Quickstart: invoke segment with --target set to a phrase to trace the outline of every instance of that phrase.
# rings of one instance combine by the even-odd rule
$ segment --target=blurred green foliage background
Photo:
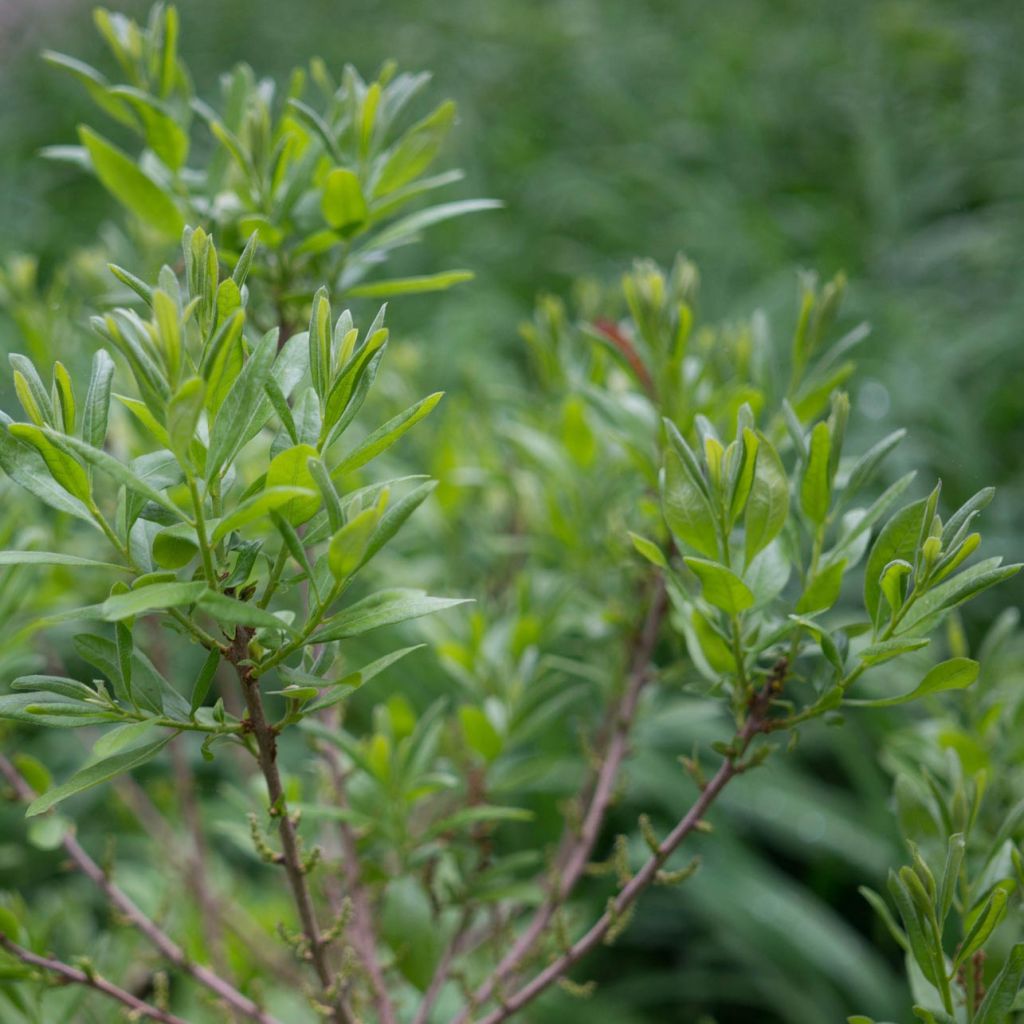
[[[727,5],[675,0],[452,0],[431,6],[409,0],[221,0],[213,4],[182,0],[183,44],[201,94],[213,94],[218,73],[241,59],[278,80],[315,53],[335,67],[348,60],[369,75],[386,57],[435,74],[432,96],[458,99],[461,119],[451,160],[469,171],[459,194],[500,197],[506,209],[435,229],[397,273],[458,265],[474,268],[478,280],[456,292],[395,302],[391,324],[416,354],[403,364],[418,388],[445,387],[453,409],[471,410],[515,380],[529,387],[518,329],[541,290],[569,296],[580,278],[615,279],[637,254],[668,263],[679,250],[700,263],[702,318],[727,319],[762,305],[782,330],[796,312],[796,270],[846,271],[851,281],[847,312],[874,325],[853,385],[854,427],[873,440],[893,424],[912,428],[890,472],[917,467],[923,480],[942,474],[950,507],[989,482],[1001,489],[986,521],[991,548],[1016,554],[1024,489],[1024,256],[1024,6],[1013,0],[878,0],[862,3],[738,0]],[[776,764],[725,800],[727,824],[699,886],[652,896],[622,944],[591,972],[605,981],[588,1006],[557,997],[536,1010],[537,1021],[654,1022],[822,1021],[853,1011],[892,1013],[901,993],[894,958],[867,909],[855,892],[860,881],[874,884],[897,855],[887,798],[888,782],[866,752],[886,726],[853,724],[809,738],[800,761]],[[38,160],[39,148],[72,139],[75,123],[93,115],[78,86],[37,59],[43,46],[102,63],[86,2],[1,0],[0,9],[0,259],[20,250],[38,253],[45,287],[75,247],[94,245],[113,204],[96,182],[73,168]],[[702,732],[688,708],[644,725],[620,818],[627,829],[639,810],[677,807],[680,778],[667,765]],[[980,603],[970,629],[1024,596],[1018,580]],[[0,316],[0,349],[21,348],[26,326]],[[127,1],[118,8],[143,18],[146,5]],[[465,556],[453,531],[451,561]]]

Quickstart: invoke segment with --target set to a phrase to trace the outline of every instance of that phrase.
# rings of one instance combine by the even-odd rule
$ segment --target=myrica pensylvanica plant
[[[41,762],[24,752],[0,756],[0,770],[36,824],[33,842],[59,846],[160,962],[143,991],[107,976],[120,960],[69,948],[16,897],[0,907],[3,989],[17,1020],[75,1019],[81,992],[147,1019],[499,1024],[556,986],[586,994],[586,954],[619,938],[646,889],[700,879],[698,859],[677,853],[711,828],[706,818],[721,793],[819,721],[840,725],[843,711],[920,702],[975,684],[980,664],[960,648],[922,664],[937,627],[968,600],[1018,571],[994,558],[968,562],[981,542],[973,523],[993,495],[987,489],[944,517],[938,487],[910,502],[911,472],[875,493],[872,482],[905,432],[897,430],[860,455],[845,453],[856,328],[832,342],[845,282],[804,280],[794,339],[784,354],[761,315],[720,328],[696,325],[697,270],[683,258],[667,273],[644,261],[625,277],[622,294],[589,292],[576,322],[551,298],[524,330],[541,394],[474,439],[483,465],[492,451],[520,452],[511,519],[530,540],[522,576],[502,580],[509,618],[490,623],[491,606],[454,614],[439,650],[460,695],[419,710],[403,699],[379,700],[362,732],[343,717],[350,698],[415,648],[388,649],[366,664],[353,659],[362,636],[475,598],[454,572],[442,588],[458,597],[429,597],[387,552],[434,486],[420,475],[375,479],[371,469],[439,402],[436,393],[377,424],[374,383],[386,381],[384,310],[361,324],[335,300],[448,287],[464,272],[365,282],[362,278],[428,224],[493,203],[454,203],[389,218],[454,175],[423,177],[453,119],[449,104],[403,131],[398,115],[426,79],[385,70],[369,87],[349,68],[338,84],[314,61],[322,110],[303,100],[304,76],[295,76],[283,101],[245,67],[227,77],[222,114],[195,99],[177,48],[176,12],[158,6],[146,27],[102,10],[96,17],[126,84],[53,54],[145,148],[137,159],[88,128],[71,152],[137,220],[140,268],[110,267],[125,292],[91,321],[99,343],[88,379],[11,356],[19,415],[3,414],[0,465],[12,481],[59,515],[27,545],[0,553],[5,572],[67,572],[95,599],[77,608],[56,597],[9,637],[12,652],[38,633],[53,638],[44,670],[16,676],[0,702],[7,746],[37,728],[99,730],[82,767],[56,786]],[[1013,1019],[1024,955],[995,941],[1020,884],[1019,813],[992,828],[977,775],[935,760],[924,739],[910,758],[931,824],[889,886],[897,914],[868,894],[907,956],[918,1017],[943,1024],[1005,1024]],[[111,781],[134,805],[155,845],[175,846],[177,833],[130,783],[133,771],[170,762],[176,786],[191,787],[188,738],[206,759],[262,781],[232,804],[248,823],[250,853],[280,873],[292,907],[276,938],[237,925],[204,856],[201,818],[181,878],[200,912],[207,956],[197,956],[81,845],[60,803]],[[667,832],[641,817],[634,836],[604,837],[637,721],[677,687],[718,708],[713,743],[682,758],[697,795],[682,794]],[[550,746],[576,766],[554,852],[530,847],[531,791],[551,776]],[[587,678],[593,707],[583,753],[559,722],[582,692],[568,678]],[[205,166],[188,167],[194,115],[218,143]],[[551,599],[550,567],[571,565],[584,593]],[[235,934],[258,967],[243,971],[223,957],[222,931]],[[581,921],[577,896],[604,885],[604,913]],[[918,673],[908,688],[891,690],[896,665]],[[487,523],[488,509],[473,508],[467,531]]]

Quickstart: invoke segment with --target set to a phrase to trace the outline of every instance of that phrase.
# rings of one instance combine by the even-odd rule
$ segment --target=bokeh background
[[[541,291],[569,296],[581,278],[613,280],[639,255],[667,263],[682,250],[702,267],[701,315],[711,319],[745,316],[758,306],[784,326],[795,314],[798,270],[849,274],[848,315],[873,324],[852,393],[859,431],[874,440],[890,422],[912,430],[892,471],[917,466],[925,480],[941,472],[950,507],[989,482],[1001,489],[986,518],[991,548],[1018,555],[1024,481],[1024,6],[1014,0],[870,0],[862,3],[744,0],[719,5],[686,0],[450,0],[432,5],[410,0],[181,0],[183,47],[201,95],[215,92],[218,73],[241,59],[278,80],[315,53],[335,67],[349,60],[368,75],[387,58],[435,73],[434,96],[455,96],[461,112],[451,160],[469,172],[461,194],[499,197],[505,210],[443,225],[414,253],[415,267],[471,266],[478,279],[460,291],[396,303],[392,323],[419,351],[415,374],[469,406],[495,380],[525,376],[526,357],[517,329]],[[877,881],[898,854],[887,803],[888,782],[865,751],[879,738],[857,725],[819,740],[802,759],[763,775],[725,802],[729,826],[699,888],[652,896],[626,940],[592,970],[603,981],[598,994],[586,1005],[556,998],[536,1011],[536,1020],[601,1022],[826,1021],[848,1012],[886,1012],[902,993],[892,949],[868,947],[879,932],[855,885]],[[87,2],[0,0],[0,261],[22,250],[39,254],[38,279],[47,286],[73,252],[96,244],[114,205],[97,184],[74,169],[38,159],[41,147],[72,140],[76,123],[95,115],[78,86],[37,59],[43,46],[103,64]],[[681,713],[646,724],[621,817],[625,828],[641,810],[678,800],[664,763],[698,725]],[[1016,581],[980,603],[966,627],[977,634],[1002,606],[1024,600],[1024,584]],[[19,349],[32,326],[0,314],[0,350]],[[146,6],[132,0],[117,7],[142,18]]]

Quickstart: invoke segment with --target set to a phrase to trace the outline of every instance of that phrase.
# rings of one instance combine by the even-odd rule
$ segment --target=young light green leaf
[[[91,487],[85,470],[75,458],[67,453],[54,439],[64,438],[62,434],[33,424],[11,423],[7,430],[12,436],[33,446],[42,458],[53,480],[74,497],[87,505],[91,500]]]
[[[328,550],[328,563],[334,579],[340,582],[346,579],[362,564],[364,555],[371,537],[381,517],[382,507],[375,505],[361,511],[333,535]]]
[[[321,210],[328,225],[345,237],[357,231],[366,221],[369,214],[358,175],[354,171],[341,167],[335,167],[327,176],[324,183],[321,201]]]
[[[173,737],[173,733],[153,743],[118,753],[90,764],[78,771],[66,782],[46,792],[31,803],[26,810],[26,817],[32,817],[43,813],[65,799],[142,765],[156,756]]]
[[[979,950],[1006,915],[1008,898],[1008,891],[1000,886],[996,886],[989,896],[984,906],[976,917],[957,953],[953,967],[958,967],[969,960],[972,955]]]
[[[474,272],[467,270],[456,269],[433,274],[375,281],[352,286],[347,290],[347,294],[354,297],[373,298],[385,298],[401,295],[426,293],[446,290],[456,285],[470,281],[475,277]]]
[[[321,508],[322,498],[315,479],[309,467],[309,461],[317,459],[318,454],[314,446],[303,444],[290,447],[281,452],[271,461],[266,474],[266,486],[268,490],[286,488],[298,489],[304,492],[304,496],[297,497],[276,508],[277,512],[291,524],[297,526],[309,520]]]
[[[902,560],[913,563],[920,534],[926,501],[922,499],[902,508],[892,517],[878,535],[870,551],[865,570],[864,599],[867,610],[873,621],[878,621],[879,607],[882,592],[880,582],[882,573],[886,565],[895,560]]]
[[[181,461],[188,461],[189,449],[196,435],[196,429],[204,407],[205,397],[205,385],[201,377],[190,377],[184,381],[172,397],[168,405],[167,418],[167,428],[171,448]]]
[[[731,615],[735,615],[752,607],[755,600],[753,592],[747,586],[732,570],[715,562],[688,556],[683,558],[686,564],[700,579],[705,600]]]
[[[272,510],[279,509],[283,506],[289,506],[291,502],[314,502],[318,500],[317,492],[304,487],[294,486],[273,486],[258,492],[239,504],[231,513],[220,521],[211,535],[211,542],[215,544],[233,531],[240,529],[244,526],[269,514]]]
[[[828,424],[822,420],[816,424],[811,434],[809,454],[801,486],[801,507],[809,519],[817,525],[821,525],[827,517],[831,502],[831,476],[829,471],[831,447],[831,437]]]
[[[662,549],[654,542],[629,530],[629,536],[637,552],[650,562],[659,568],[668,569],[668,562]]]
[[[426,646],[423,644],[417,644],[397,650],[376,660],[354,673],[350,673],[329,686],[328,690],[316,701],[307,708],[308,712],[318,711],[336,704],[343,700],[357,689],[365,685],[390,666],[407,655]]]

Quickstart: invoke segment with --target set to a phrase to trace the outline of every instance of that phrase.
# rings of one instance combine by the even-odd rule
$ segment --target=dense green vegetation
[[[435,73],[408,125],[454,95],[460,115],[432,172],[462,165],[467,177],[416,203],[498,198],[440,223],[350,278],[336,278],[335,248],[276,258],[326,225],[356,252],[383,227],[353,217],[344,177],[279,239],[264,237],[246,316],[254,329],[304,330],[316,286],[329,282],[335,318],[348,304],[364,332],[385,293],[372,282],[472,268],[477,278],[437,294],[396,294],[389,307],[390,350],[356,426],[364,433],[436,390],[448,392],[437,412],[371,465],[337,470],[343,499],[359,486],[429,472],[440,485],[368,569],[370,588],[404,586],[475,599],[476,605],[358,641],[348,671],[408,644],[431,643],[345,703],[346,756],[401,748],[418,716],[448,715],[431,770],[484,779],[488,802],[531,812],[530,822],[460,822],[435,888],[416,850],[372,818],[388,800],[359,778],[351,790],[362,851],[391,884],[379,908],[384,954],[408,1019],[437,962],[437,894],[457,892],[475,844],[494,845],[509,864],[487,879],[499,899],[538,899],[525,882],[559,837],[607,708],[628,674],[652,570],[634,550],[628,532],[667,542],[655,496],[665,414],[698,450],[710,435],[700,411],[728,443],[746,422],[777,448],[790,478],[805,481],[815,438],[845,436],[841,481],[864,451],[900,426],[910,432],[865,485],[864,506],[916,469],[901,503],[924,498],[940,477],[943,520],[990,482],[999,493],[985,511],[985,555],[1019,555],[1023,414],[1019,276],[1024,220],[1020,5],[885,2],[870,5],[646,4],[349,4],[342,13],[309,3],[182,5],[182,47],[200,96],[215,101],[220,73],[241,59],[279,83],[316,52],[334,76],[350,60],[370,83],[385,60]],[[969,832],[956,910],[964,929],[990,915],[988,985],[1019,937],[1020,723],[1024,648],[1011,607],[1023,594],[1018,576],[947,618],[929,648],[905,656],[860,697],[909,693],[936,663],[978,656],[982,675],[969,689],[901,709],[845,712],[841,729],[811,722],[794,748],[729,786],[712,815],[716,835],[695,839],[704,863],[692,883],[649,893],[611,952],[596,951],[572,977],[602,979],[587,1003],[554,991],[529,1009],[532,1019],[819,1022],[855,1013],[910,1020],[902,953],[857,887],[886,891],[886,873],[913,859],[902,839],[915,840],[940,882],[951,835]],[[288,961],[273,928],[296,920],[276,869],[260,863],[270,823],[259,818],[255,846],[244,817],[264,799],[244,762],[177,742],[134,778],[78,797],[64,819],[4,809],[0,883],[44,950],[90,952],[104,975],[137,961],[139,991],[156,996],[164,983],[132,932],[116,927],[88,881],[62,869],[61,831],[70,820],[98,861],[109,836],[117,883],[187,946],[257,996],[268,968],[238,936],[266,933],[260,955]],[[177,237],[185,221],[212,231],[228,277],[255,224],[231,204],[209,207],[207,183],[183,181],[164,225],[126,213],[81,165],[40,158],[40,148],[73,142],[81,121],[134,154],[142,143],[96,110],[75,78],[37,59],[41,47],[72,53],[122,80],[78,6],[10,12],[4,48],[0,214],[5,222],[0,289],[2,348],[30,355],[46,381],[55,358],[67,365],[81,411],[99,339],[88,316],[138,301],[104,266],[112,260],[152,286],[166,261],[198,295]],[[638,714],[625,773],[595,856],[607,856],[621,831],[642,863],[641,813],[664,836],[694,796],[677,758],[729,736],[710,660],[683,596],[649,654],[658,676]],[[75,626],[38,631],[42,611],[107,600],[111,581],[70,566],[5,568],[3,686],[29,672],[90,678]],[[821,351],[869,321],[873,333],[833,361],[856,360],[859,369],[803,391],[792,334],[811,289],[802,268],[849,278],[843,309],[821,328]],[[4,549],[59,549],[109,561],[109,551],[5,482]],[[88,752],[74,732],[37,730],[19,722],[0,733],[1,744],[67,780]],[[619,341],[623,330],[655,381],[670,380],[677,311],[662,290],[696,312],[687,355],[702,369],[698,387],[654,394]],[[289,799],[304,805],[308,844],[330,814],[303,738],[282,740]],[[203,658],[181,653],[181,639],[140,618],[136,641],[187,696]],[[813,539],[821,497],[797,482],[791,555],[806,586],[827,543]],[[199,898],[182,901],[177,877],[199,858],[235,916],[212,930]],[[839,632],[863,617],[862,577],[887,565],[867,560],[835,594],[827,623]],[[564,927],[575,935],[603,912],[611,879],[584,879]],[[415,776],[404,781],[419,835],[452,809]],[[149,445],[122,412],[111,416],[110,448],[126,460]],[[189,167],[231,163],[196,114]],[[172,972],[172,1009],[194,1022],[214,1012]],[[668,520],[685,555],[716,559],[712,545]],[[285,1019],[309,1011],[267,981],[268,1005]],[[801,678],[819,680],[825,658],[805,632]],[[60,1011],[85,1021],[110,1019],[101,996]],[[920,503],[914,550],[890,551],[926,576]],[[802,425],[788,430],[780,399],[790,398]],[[448,1020],[458,1002],[452,985],[435,1019]],[[828,407],[833,384],[849,392],[849,421],[842,401]],[[1,406],[17,419],[15,389],[5,386]],[[297,432],[264,456],[305,444]],[[221,172],[243,200],[237,170]],[[260,453],[239,468],[255,480]],[[961,923],[945,931],[951,958]],[[123,363],[114,391],[131,389]]]

